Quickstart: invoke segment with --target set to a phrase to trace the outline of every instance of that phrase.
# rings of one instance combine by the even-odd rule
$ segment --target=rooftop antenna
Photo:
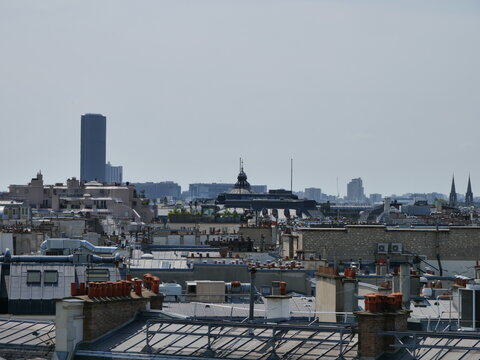
[[[291,185],[290,188],[292,195],[293,193],[293,158],[291,158],[291,172],[290,176],[291,174],[290,185]]]

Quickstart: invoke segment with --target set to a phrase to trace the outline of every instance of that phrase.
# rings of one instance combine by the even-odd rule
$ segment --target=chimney
[[[63,354],[63,356],[58,358],[69,358],[73,352],[77,344],[83,340],[83,311],[84,301],[80,299],[64,299],[56,303],[55,329],[56,333],[55,347],[55,351],[58,355]]]
[[[283,281],[272,281],[272,295],[265,296],[266,302],[266,318],[270,320],[284,321],[290,319],[290,302],[291,296],[286,295],[287,283]]]
[[[348,268],[345,271],[344,276],[337,274],[333,267],[324,266],[320,266],[316,278],[316,292],[315,311],[321,314],[318,315],[320,321],[334,322],[338,321],[336,312],[352,312],[357,309],[358,282],[355,278],[355,270]]]
[[[150,305],[150,299],[154,298],[153,308],[158,309],[162,307],[163,296],[142,287],[142,279],[136,279],[136,287],[132,288],[132,281],[100,282],[90,282],[87,289],[81,284],[78,290],[75,282],[71,284],[72,297],[63,299],[56,303],[56,352],[66,354],[64,358],[68,358],[68,354],[74,350],[76,344],[82,341],[91,341],[122,325],[126,324],[135,318],[138,312],[149,309]],[[154,290],[157,290],[156,284],[160,279],[154,278]]]
[[[401,265],[400,263],[400,268],[399,283],[400,291],[403,295],[403,306],[408,309],[410,308],[411,289],[410,278],[410,264],[408,263],[402,263]]]
[[[361,360],[372,360],[376,359],[386,352],[388,353],[395,352],[394,348],[390,346],[396,342],[395,337],[379,334],[383,331],[402,331],[407,330],[407,321],[411,311],[402,309],[402,294],[395,293],[387,296],[379,294],[371,294],[365,295],[365,311],[359,311],[355,312],[358,322],[358,358]]]

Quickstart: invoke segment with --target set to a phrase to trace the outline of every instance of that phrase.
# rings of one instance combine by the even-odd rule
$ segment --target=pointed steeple
[[[450,191],[449,200],[449,206],[452,207],[456,207],[457,205],[457,196],[455,186],[454,176],[452,176],[451,193]]]
[[[468,206],[473,205],[473,193],[471,188],[471,184],[470,175],[469,176],[467,188],[467,190],[465,198],[465,204]]]

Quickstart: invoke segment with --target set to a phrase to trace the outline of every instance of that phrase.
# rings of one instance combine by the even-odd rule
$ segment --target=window
[[[86,270],[87,278],[87,282],[104,282],[109,281],[109,270],[107,269],[88,269]]]
[[[37,270],[27,270],[27,284],[40,284],[41,282],[41,271]]]
[[[58,271],[56,270],[47,270],[45,271],[44,272],[44,284],[57,284],[58,282]]]

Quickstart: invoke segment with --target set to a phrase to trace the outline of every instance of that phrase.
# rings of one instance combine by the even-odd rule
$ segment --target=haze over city
[[[475,1],[405,1],[387,4],[379,1],[147,1],[139,3],[120,1],[86,2],[67,4],[61,1],[0,1],[0,80],[0,112],[3,154],[0,190],[6,190],[9,184],[24,184],[41,169],[47,183],[54,183],[79,174],[80,116],[93,111],[107,116],[107,160],[124,167],[124,180],[133,182],[174,180],[186,188],[191,182],[233,182],[238,171],[238,157],[243,157],[250,182],[275,188],[290,187],[290,158],[294,158],[294,190],[314,186],[329,194],[337,194],[337,177],[341,196],[345,194],[347,181],[362,176],[366,193],[447,192],[454,172],[458,191],[464,193],[470,172],[475,193],[480,183],[480,170],[475,161],[478,152],[480,60],[480,4]]]
[[[391,1],[367,0],[82,0],[0,0],[0,126],[1,132],[0,221],[0,360],[129,360],[133,359],[236,360],[399,360],[480,359],[480,167],[476,158],[480,150],[480,1],[413,0]]]

